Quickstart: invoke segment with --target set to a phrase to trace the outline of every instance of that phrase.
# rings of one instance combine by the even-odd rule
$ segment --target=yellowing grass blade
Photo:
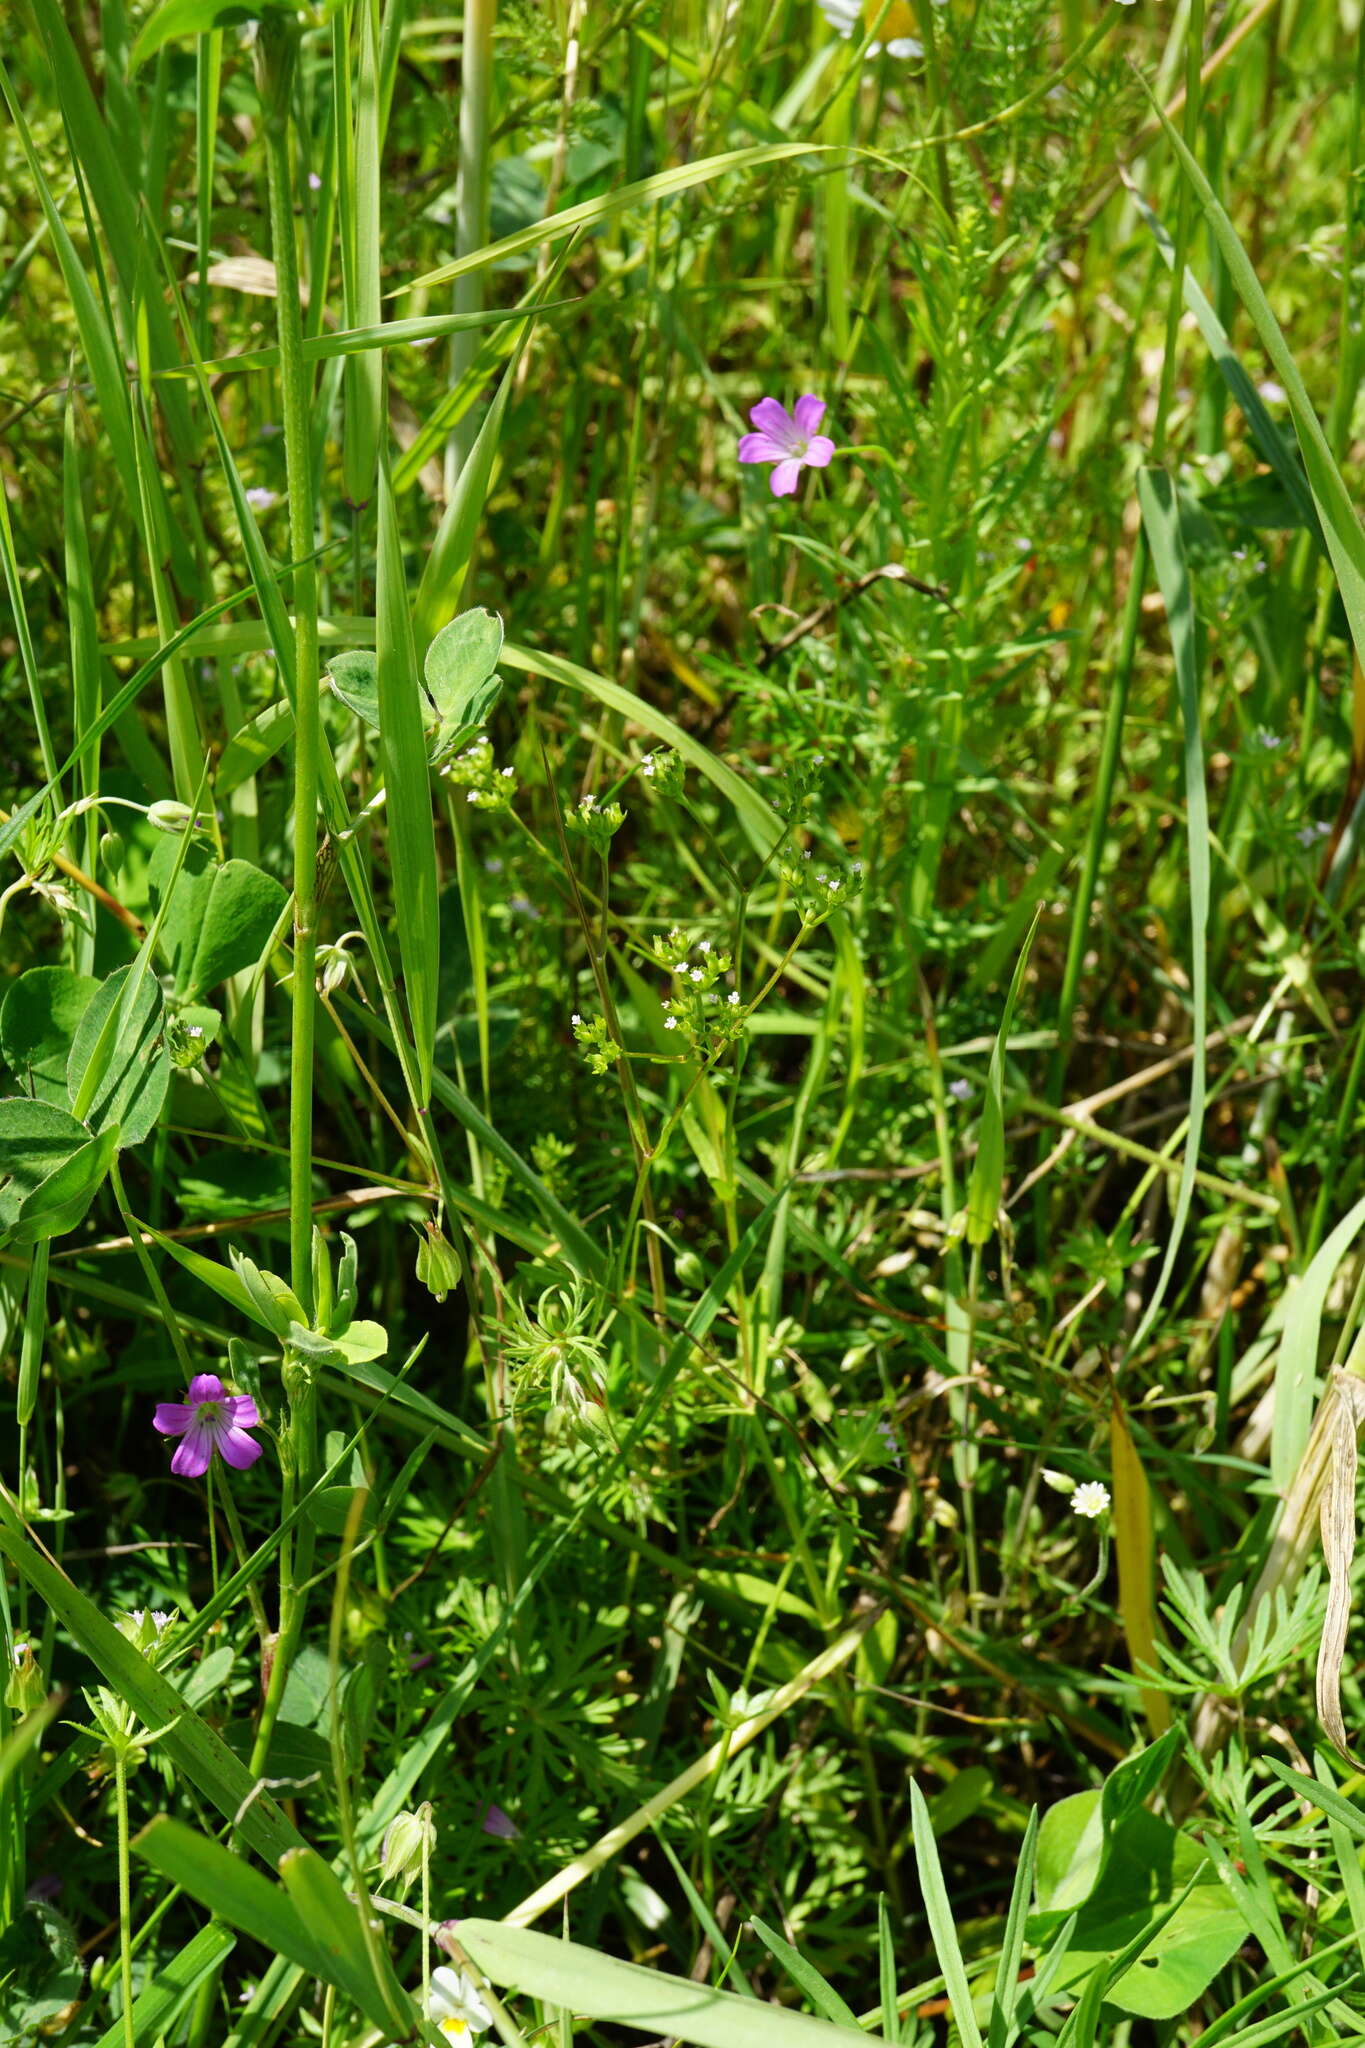
[[[1150,1487],[1117,1393],[1113,1396],[1110,1425],[1114,1533],[1119,1585],[1119,1608],[1134,1676],[1142,1666],[1155,1667],[1160,1626],[1154,1602],[1153,1539]],[[1171,1723],[1170,1705],[1166,1694],[1138,1682],[1146,1718],[1154,1736],[1164,1733]]]

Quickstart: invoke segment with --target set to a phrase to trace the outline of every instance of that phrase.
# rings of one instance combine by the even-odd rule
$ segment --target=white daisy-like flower
[[[1098,1518],[1109,1509],[1111,1501],[1109,1490],[1102,1482],[1092,1481],[1077,1486],[1071,1497],[1072,1510],[1078,1515],[1088,1519]]]
[[[922,56],[922,44],[911,31],[916,25],[913,9],[905,0],[892,0],[884,8],[881,0],[817,0],[821,13],[830,27],[844,40],[860,37],[875,25],[881,39],[867,44],[867,55],[876,56],[884,49],[894,58],[908,61]]]
[[[437,2031],[461,2048],[465,2048],[492,2024],[492,2013],[477,1987],[463,1972],[442,1965],[432,1973],[427,2012]]]

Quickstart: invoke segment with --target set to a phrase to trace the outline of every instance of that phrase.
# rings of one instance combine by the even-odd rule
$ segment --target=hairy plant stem
[[[250,1764],[253,1776],[264,1776],[272,1733],[282,1704],[289,1673],[301,1640],[315,1545],[315,1533],[305,1513],[291,1534],[282,1539],[279,1552],[279,1628]],[[308,1491],[316,1477],[315,1387],[311,1368],[286,1354],[283,1376],[290,1407],[289,1420],[280,1438],[282,1482],[281,1517],[291,1514],[299,1497]]]
[[[307,1310],[312,1304],[311,1229],[313,1082],[316,1000],[315,975],[317,924],[317,823],[320,765],[320,731],[316,568],[311,560],[313,537],[309,404],[311,379],[304,360],[293,206],[291,88],[296,45],[293,25],[281,27],[268,16],[261,23],[255,49],[266,148],[289,511],[290,545],[294,561],[295,687],[293,887],[294,921],[290,1083],[291,1288]]]
[[[132,2010],[133,2003],[129,1810],[127,1786],[127,1751],[120,1742],[115,1751],[115,1775],[119,1916],[120,1972],[122,1999],[122,2023],[125,2048],[136,2048],[136,2034]]]

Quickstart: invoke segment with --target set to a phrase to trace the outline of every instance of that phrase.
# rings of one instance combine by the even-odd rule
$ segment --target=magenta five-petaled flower
[[[172,1459],[171,1471],[178,1476],[196,1478],[205,1474],[216,1451],[228,1465],[240,1471],[250,1468],[261,1454],[263,1447],[246,1432],[261,1423],[256,1403],[250,1396],[226,1394],[222,1381],[213,1373],[193,1376],[185,1403],[158,1402],[153,1420],[154,1426],[163,1435],[183,1438]]]
[[[741,463],[774,463],[770,481],[772,493],[778,497],[794,493],[803,467],[825,468],[835,452],[835,441],[817,431],[826,409],[825,401],[810,393],[798,398],[792,415],[776,398],[764,397],[751,409],[750,419],[757,431],[740,438],[737,457]]]

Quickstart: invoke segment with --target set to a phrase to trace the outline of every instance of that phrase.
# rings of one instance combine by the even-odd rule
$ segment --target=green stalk
[[[465,0],[463,19],[458,168],[456,192],[456,255],[459,259],[483,247],[488,239],[490,122],[492,98],[493,42],[497,0]],[[446,443],[445,484],[447,504],[452,500],[459,476],[476,438],[479,420],[471,407],[453,427]],[[483,309],[485,273],[475,270],[458,278],[453,285],[452,310],[456,313],[475,313]],[[478,352],[479,337],[476,329],[451,336],[449,386],[456,389]]]
[[[127,1787],[127,1751],[120,1742],[115,1754],[120,1961],[122,2000],[122,2019],[125,2048],[136,2048],[136,2033],[132,2009],[133,2004],[129,1811]]]
[[[292,1289],[308,1311],[312,1311],[311,1231],[313,1080],[316,999],[317,881],[317,821],[320,763],[320,731],[316,568],[311,560],[313,533],[309,420],[310,377],[304,358],[295,239],[291,155],[291,85],[296,49],[295,31],[268,15],[261,23],[256,47],[257,77],[266,147],[280,361],[291,550],[294,562],[295,662],[294,816],[293,867],[294,921],[290,1087],[290,1273]]]

